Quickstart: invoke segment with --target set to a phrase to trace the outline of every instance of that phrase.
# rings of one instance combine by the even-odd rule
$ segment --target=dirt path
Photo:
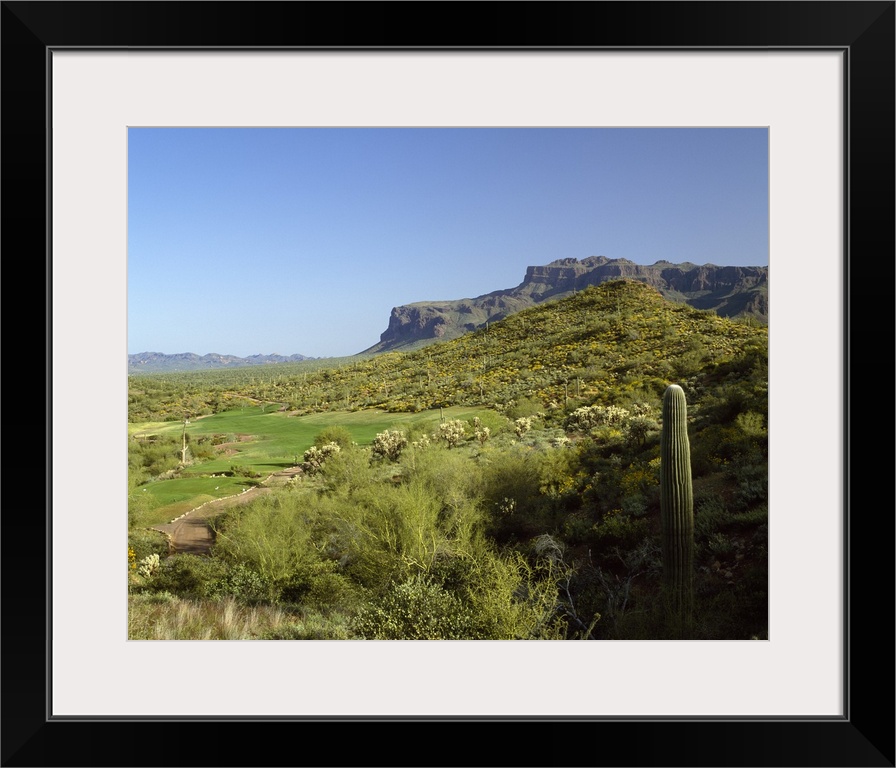
[[[207,522],[227,509],[247,503],[255,498],[270,492],[272,488],[285,485],[289,480],[302,472],[297,466],[272,474],[259,485],[236,495],[210,501],[188,512],[167,524],[152,526],[151,529],[164,533],[169,542],[169,554],[208,554],[214,542],[213,534]]]

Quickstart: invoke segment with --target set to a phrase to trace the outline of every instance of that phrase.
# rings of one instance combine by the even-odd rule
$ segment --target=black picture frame
[[[2,2],[2,239],[8,287],[18,295],[5,306],[16,317],[6,338],[5,361],[41,360],[42,395],[24,398],[12,387],[17,403],[46,400],[45,429],[10,427],[10,468],[18,483],[20,458],[29,468],[46,460],[46,515],[30,500],[26,516],[17,490],[3,518],[2,761],[3,766],[250,765],[471,765],[762,766],[894,766],[894,521],[885,487],[892,482],[892,454],[866,432],[881,421],[868,395],[856,396],[860,362],[871,348],[876,359],[893,351],[894,257],[894,2],[673,2],[479,3],[71,2]],[[52,372],[49,303],[51,234],[48,230],[49,53],[61,47],[74,48],[356,48],[613,49],[839,49],[845,53],[845,276],[844,292],[845,402],[832,404],[832,422],[843,416],[846,534],[844,542],[846,647],[843,718],[401,718],[144,718],[53,718],[48,715],[49,517]],[[20,321],[22,286],[47,300],[40,315],[28,301],[27,332]],[[575,669],[567,673],[563,685],[575,685]],[[38,375],[27,370],[28,391]]]

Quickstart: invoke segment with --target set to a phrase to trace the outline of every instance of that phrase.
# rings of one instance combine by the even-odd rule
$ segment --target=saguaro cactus
[[[663,577],[667,603],[675,632],[681,637],[689,636],[693,627],[694,593],[694,544],[693,493],[689,443],[687,429],[687,408],[685,394],[681,387],[673,384],[667,387],[663,397],[660,471],[662,535]]]

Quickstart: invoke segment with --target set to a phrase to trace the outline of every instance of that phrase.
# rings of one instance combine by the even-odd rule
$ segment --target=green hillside
[[[130,376],[130,420],[181,419],[258,402],[281,403],[288,409],[303,412],[381,408],[393,411],[416,411],[448,405],[486,405],[500,408],[521,397],[538,399],[544,408],[564,408],[575,403],[616,403],[639,397],[659,397],[668,382],[693,379],[696,386],[718,364],[752,349],[765,354],[768,327],[724,318],[664,299],[655,289],[636,281],[615,281],[586,289],[577,295],[519,312],[480,331],[410,352],[325,361],[176,375]]]

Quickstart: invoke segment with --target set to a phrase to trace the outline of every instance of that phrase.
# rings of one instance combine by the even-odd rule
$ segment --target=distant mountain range
[[[602,256],[592,256],[584,259],[563,258],[542,266],[528,266],[523,282],[514,288],[500,290],[470,299],[418,302],[393,308],[387,329],[381,335],[379,342],[363,352],[370,353],[414,349],[437,341],[452,339],[540,303],[569,296],[588,286],[622,278],[637,280],[656,288],[665,298],[700,309],[711,310],[724,317],[750,316],[763,324],[768,324],[768,267],[741,267],[659,261],[652,265],[639,265],[626,259],[612,259]]]
[[[276,354],[241,357],[211,353],[202,356],[192,353],[166,354],[155,352],[128,354],[128,373],[164,373],[240,367],[292,362],[313,359],[299,354],[284,356]]]

